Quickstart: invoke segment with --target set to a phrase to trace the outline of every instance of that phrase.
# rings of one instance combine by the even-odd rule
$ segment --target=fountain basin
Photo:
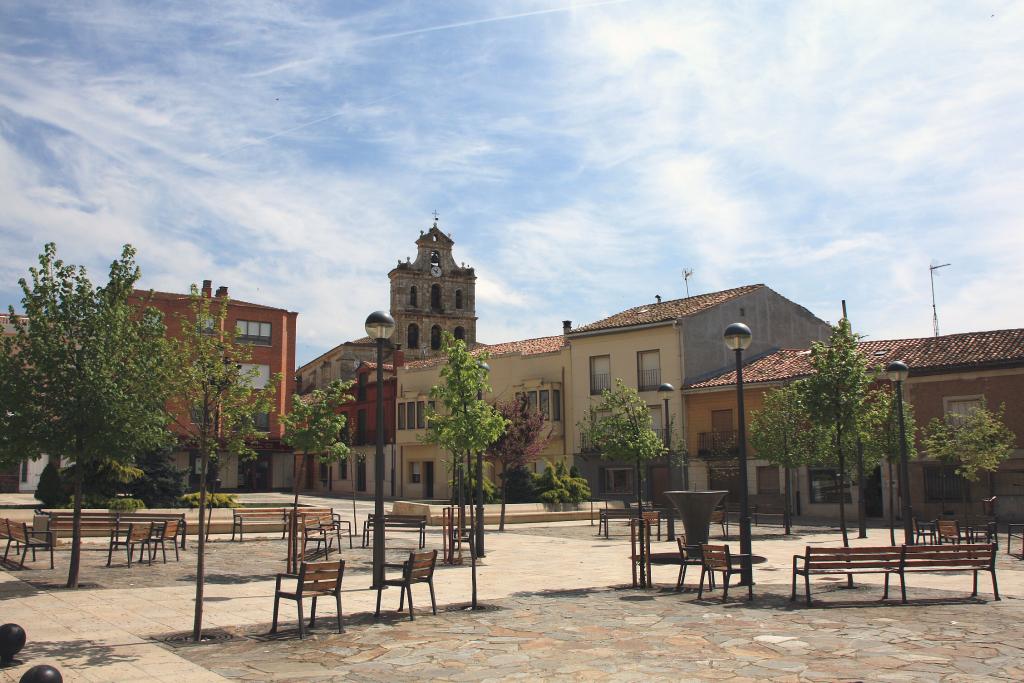
[[[711,514],[728,492],[722,489],[714,491],[665,491],[664,495],[673,503],[682,519],[686,534],[686,544],[690,546],[708,543]]]

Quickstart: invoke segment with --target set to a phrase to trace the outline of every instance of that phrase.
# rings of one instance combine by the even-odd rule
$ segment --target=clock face
[[[441,269],[439,265],[435,264],[430,267],[430,272],[432,276],[439,277],[441,274]]]

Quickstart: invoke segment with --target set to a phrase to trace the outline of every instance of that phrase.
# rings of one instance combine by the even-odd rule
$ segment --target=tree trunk
[[[78,589],[81,552],[81,519],[83,500],[83,489],[84,467],[79,455],[75,461],[74,491],[73,498],[73,522],[71,556],[69,566],[69,572],[66,587],[72,589]]]
[[[193,642],[201,642],[202,634],[203,604],[205,573],[205,554],[206,524],[207,484],[206,480],[209,463],[209,454],[206,447],[206,439],[202,438],[200,446],[201,450],[201,461],[199,489],[200,496],[199,505],[198,532],[197,560]]]
[[[501,512],[500,510],[499,532],[503,532],[505,524],[506,501],[507,491],[507,469],[502,475]]]
[[[791,484],[792,474],[790,466],[784,469],[785,482],[784,485],[784,519],[785,535],[791,535],[792,513],[792,495]]]
[[[845,456],[842,445],[842,428],[837,426],[836,442],[838,458],[839,494],[839,505],[840,523],[844,547],[849,547],[849,541],[847,529],[845,503],[846,484],[845,469]]]
[[[857,481],[858,489],[857,504],[858,526],[858,538],[867,538],[866,515],[865,486],[865,476],[863,456],[863,444],[859,436],[856,443],[857,453]]]

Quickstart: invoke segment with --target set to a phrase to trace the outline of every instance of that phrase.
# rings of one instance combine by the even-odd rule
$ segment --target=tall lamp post
[[[903,361],[895,360],[887,365],[886,370],[888,377],[894,384],[894,389],[898,419],[900,446],[900,483],[901,511],[906,544],[911,545],[914,541],[913,532],[912,511],[909,488],[909,469],[907,452],[902,392],[902,386],[909,374],[909,368]]]
[[[476,456],[476,479],[475,486],[476,508],[475,544],[477,557],[485,557],[484,540],[484,520],[483,483],[482,484],[483,472],[483,451],[477,451]],[[491,370],[490,366],[484,361],[478,361],[478,369],[486,376]],[[478,402],[483,399],[482,390],[479,390],[477,398]]]
[[[668,383],[662,383],[659,387],[657,391],[663,395],[664,411],[664,419],[663,423],[665,447],[669,465],[669,478],[671,483],[672,477],[671,441],[669,408],[669,399],[675,390],[672,384]],[[668,512],[668,517],[667,536],[669,541],[675,540],[674,516],[671,503],[667,508]]]
[[[742,352],[750,346],[752,339],[751,330],[743,323],[733,323],[726,328],[723,336],[726,346],[735,352],[737,383],[738,433],[738,460],[740,483],[740,553],[748,556],[742,567],[742,576],[743,584],[752,585],[751,546],[751,529],[749,509],[747,464],[742,367]]]
[[[383,585],[384,577],[385,547],[384,520],[384,471],[385,467],[384,448],[383,361],[383,348],[385,341],[391,337],[395,327],[395,321],[387,312],[377,310],[368,316],[364,326],[368,336],[376,341],[376,448],[374,464],[374,521],[372,562],[373,570],[372,588],[376,589]]]

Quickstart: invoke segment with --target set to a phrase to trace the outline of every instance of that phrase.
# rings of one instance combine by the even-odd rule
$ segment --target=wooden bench
[[[232,513],[232,522],[231,541],[234,541],[237,533],[239,541],[243,541],[246,527],[258,526],[265,530],[272,526],[270,530],[277,531],[280,527],[281,539],[285,538],[287,532],[290,508],[275,507],[271,508],[233,508]]]
[[[0,537],[7,539],[3,559],[6,562],[11,545],[15,544],[15,552],[21,551],[21,556],[19,567],[23,568],[29,550],[32,550],[33,562],[36,562],[36,553],[38,549],[48,550],[50,554],[50,568],[54,569],[54,536],[52,531],[37,531],[30,529],[25,522],[16,522],[0,517]]]
[[[385,514],[383,520],[385,530],[392,529],[398,531],[413,531],[419,534],[419,548],[425,548],[426,517],[411,515],[389,515]],[[370,545],[371,534],[375,520],[375,515],[370,512],[363,526],[362,548]]]
[[[973,571],[974,583],[972,597],[977,595],[977,572],[985,570],[991,574],[995,599],[999,600],[997,581],[995,570],[995,544],[960,544],[956,545],[926,545],[838,548],[817,548],[807,547],[804,555],[794,555],[791,601],[796,599],[797,575],[804,575],[807,606],[811,605],[810,588],[810,575],[846,575],[852,584],[853,574],[880,573],[885,575],[883,599],[888,599],[889,577],[894,573],[900,577],[902,602],[906,604],[905,572],[920,572]]]
[[[82,511],[81,528],[83,536],[109,536],[119,525],[123,527],[127,524],[137,522],[158,522],[177,521],[180,538],[180,547],[185,550],[187,527],[185,513],[173,513],[140,511],[128,512],[110,512]],[[74,511],[68,510],[40,511],[33,526],[38,526],[45,521],[46,530],[54,532],[55,540],[72,536]]]

